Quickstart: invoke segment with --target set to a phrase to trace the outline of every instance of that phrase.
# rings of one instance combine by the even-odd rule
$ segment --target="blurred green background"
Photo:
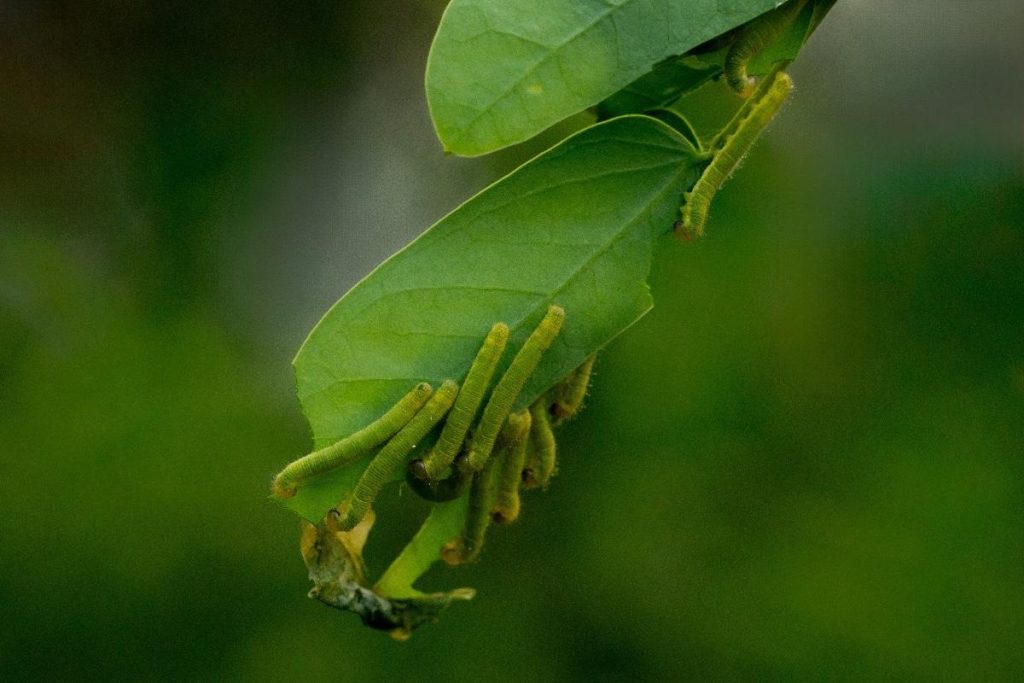
[[[546,495],[530,495],[520,524],[493,532],[480,565],[427,575],[434,587],[475,586],[480,593],[402,645],[308,599],[295,518],[266,500],[270,474],[310,445],[293,389],[289,360],[318,317],[362,275],[468,195],[566,132],[481,160],[444,159],[427,117],[422,86],[424,59],[444,2],[382,0],[288,4],[104,2],[57,5],[21,1],[0,5],[0,680],[560,680],[1019,680],[1024,674],[1024,141],[1024,6],[1018,0],[840,1],[793,68],[798,94],[714,206],[706,240],[684,245],[667,238],[652,275],[657,309],[600,357],[588,410],[562,433],[561,473]],[[685,106],[707,128],[726,113],[720,93],[705,90]],[[379,548],[393,548],[409,530],[381,525]]]

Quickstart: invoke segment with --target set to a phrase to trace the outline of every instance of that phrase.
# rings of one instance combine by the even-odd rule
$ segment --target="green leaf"
[[[429,55],[426,77],[428,102],[438,137],[447,150],[461,155],[475,156],[528,139],[549,126],[604,99],[650,71],[654,65],[674,55],[680,55],[776,6],[776,0],[552,0],[452,0],[443,17]]]
[[[294,360],[299,398],[318,447],[335,442],[377,418],[417,382],[426,381],[437,387],[446,378],[461,381],[489,328],[497,321],[508,323],[512,335],[499,374],[552,302],[566,309],[566,324],[520,396],[517,407],[525,407],[647,312],[652,303],[646,282],[655,239],[671,229],[684,193],[694,184],[702,163],[690,143],[671,128],[649,117],[626,116],[593,126],[565,140],[467,201],[374,271],[339,300],[314,329]],[[284,504],[314,523],[348,494],[370,457],[324,476],[303,487]]]

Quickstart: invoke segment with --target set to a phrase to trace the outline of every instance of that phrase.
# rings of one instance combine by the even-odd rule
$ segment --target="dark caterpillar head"
[[[430,479],[423,462],[418,459],[411,461],[407,469],[406,482],[415,493],[426,500],[433,502],[447,502],[459,498],[468,488],[472,480],[472,471],[465,465],[466,455],[463,453],[458,456],[453,464],[452,471],[447,478],[435,481]]]

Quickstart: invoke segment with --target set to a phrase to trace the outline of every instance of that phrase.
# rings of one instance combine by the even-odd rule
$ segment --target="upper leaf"
[[[655,237],[670,231],[683,195],[695,181],[702,163],[689,142],[668,126],[649,117],[627,116],[593,126],[565,140],[467,201],[374,271],[339,300],[314,329],[294,360],[298,395],[318,447],[335,442],[373,421],[417,382],[461,381],[490,327],[499,320],[509,325],[512,335],[499,374],[552,303],[565,308],[567,322],[520,396],[517,407],[525,407],[649,310],[652,302],[646,285]],[[346,496],[366,464],[366,459],[304,485],[286,504],[314,523]]]
[[[428,59],[426,81],[428,103],[438,136],[447,151],[474,157],[527,139],[562,119],[594,105],[646,73],[667,57],[679,55],[781,4],[778,0],[452,0],[443,16]]]

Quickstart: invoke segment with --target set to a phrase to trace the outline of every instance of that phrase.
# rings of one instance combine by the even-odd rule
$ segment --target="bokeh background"
[[[444,2],[404,0],[185,4],[111,1],[57,5],[19,1],[0,4],[0,676],[3,680],[552,681],[575,680],[1019,680],[1024,674],[1024,141],[1024,6],[1017,0],[842,0],[792,68],[798,95],[714,205],[708,237],[695,245],[666,240],[653,270],[656,310],[602,354],[587,411],[562,433],[561,473],[546,495],[530,495],[522,522],[492,534],[480,565],[428,575],[433,586],[472,585],[480,592],[402,645],[308,599],[295,518],[266,499],[270,474],[310,445],[294,394],[289,360],[320,315],[362,275],[470,194],[565,133],[564,128],[520,148],[477,160],[444,158],[431,130],[422,89],[423,63]],[[697,94],[684,107],[702,127],[722,120],[729,100],[711,89]],[[380,548],[393,547],[408,530],[381,527]]]

